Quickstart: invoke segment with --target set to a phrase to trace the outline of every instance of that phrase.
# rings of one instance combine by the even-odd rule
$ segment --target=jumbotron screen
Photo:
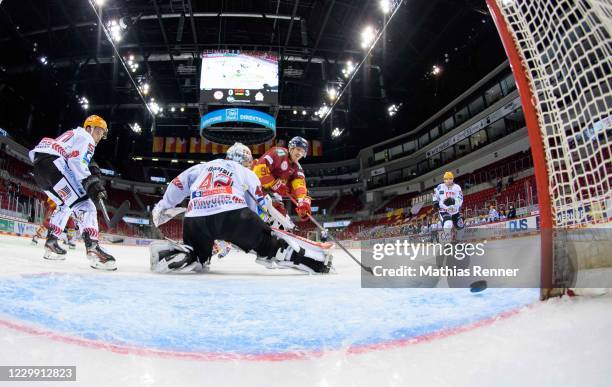
[[[252,105],[256,104],[263,105],[273,105],[278,104],[278,55],[269,53],[252,51],[208,51],[202,54],[202,60],[200,86],[200,101],[204,104],[227,104]]]

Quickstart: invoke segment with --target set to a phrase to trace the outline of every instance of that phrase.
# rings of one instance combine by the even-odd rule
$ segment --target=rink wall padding
[[[34,236],[39,225],[34,223],[24,221],[16,218],[12,218],[5,216],[0,216],[0,235],[7,235],[25,237],[30,238]],[[147,246],[152,243],[154,239],[130,237],[113,234],[102,233],[100,238],[102,242],[134,246]]]

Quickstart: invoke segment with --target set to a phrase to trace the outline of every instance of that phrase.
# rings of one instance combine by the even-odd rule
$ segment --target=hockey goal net
[[[612,163],[611,159],[612,111],[612,0],[486,0],[510,62],[521,98],[532,148],[538,193],[542,234],[542,280],[543,298],[547,295],[549,289],[573,286],[577,275],[568,274],[568,265],[573,270],[612,267],[612,245],[608,234],[612,215]]]

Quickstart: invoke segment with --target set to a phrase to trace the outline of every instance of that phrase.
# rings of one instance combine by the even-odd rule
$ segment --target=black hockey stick
[[[98,201],[106,224],[109,229],[113,228],[119,223],[129,210],[131,205],[129,201],[125,200],[115,212],[112,219],[109,218],[108,212],[105,204],[103,200],[99,199]]]
[[[335,243],[355,262],[364,270],[369,273],[374,274],[372,268],[364,265],[349,252],[334,236],[329,233],[327,234],[332,240]],[[326,229],[310,214],[306,216],[318,227],[320,231],[326,231]],[[299,206],[297,202],[291,195],[289,197],[295,206]]]

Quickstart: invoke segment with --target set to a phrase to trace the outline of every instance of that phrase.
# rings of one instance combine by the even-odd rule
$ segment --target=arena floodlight
[[[338,90],[334,87],[332,87],[327,90],[327,92],[328,98],[333,101],[334,100],[335,100],[338,94]]]
[[[388,114],[391,117],[395,116],[399,110],[402,105],[402,103],[398,104],[393,104],[391,105],[387,108]]]
[[[112,20],[108,21],[106,25],[107,28],[110,33],[111,37],[114,42],[120,42],[122,39],[122,29],[117,20]]]
[[[150,110],[156,115],[161,112],[163,111],[163,110],[156,101],[152,98],[149,103],[148,105]]]
[[[343,132],[343,128],[342,131],[340,128],[336,127],[335,127],[331,133],[332,138],[336,138],[340,136]]]
[[[130,127],[133,132],[139,134],[143,131],[142,130],[141,126],[137,123],[133,123]]]
[[[141,85],[140,89],[143,95],[148,95],[149,91],[150,91],[150,87],[149,83],[145,83]]]
[[[376,37],[376,33],[375,29],[371,26],[366,26],[362,32],[361,33],[361,47],[364,49],[368,49],[371,45]]]
[[[391,8],[391,2],[388,0],[380,0],[380,7],[382,11],[384,14],[388,14],[390,12]]]

